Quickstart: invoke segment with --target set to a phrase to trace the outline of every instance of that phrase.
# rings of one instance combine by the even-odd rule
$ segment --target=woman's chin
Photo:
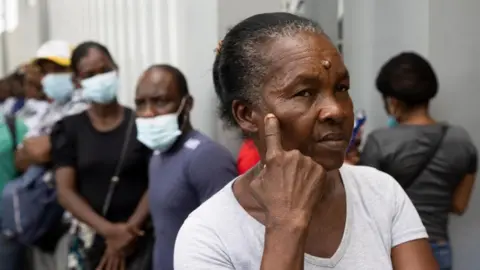
[[[323,167],[326,171],[330,171],[339,169],[344,163],[344,157],[345,157],[344,153],[340,153],[336,155],[325,156],[325,155],[321,157],[312,157],[314,161]]]

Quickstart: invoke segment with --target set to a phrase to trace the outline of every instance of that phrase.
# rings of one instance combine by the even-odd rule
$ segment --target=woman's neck
[[[401,124],[416,125],[427,125],[436,123],[436,122],[430,115],[427,107],[424,107],[420,108],[414,109],[403,115],[399,121]]]
[[[90,111],[95,117],[100,118],[114,118],[122,114],[122,107],[117,103],[119,102],[114,102],[110,104],[98,104],[92,103],[90,107]]]

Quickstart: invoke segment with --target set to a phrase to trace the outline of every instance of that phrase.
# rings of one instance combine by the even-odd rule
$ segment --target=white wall
[[[381,65],[392,56],[406,50],[416,51],[429,59],[436,70],[440,83],[439,95],[432,104],[432,112],[437,119],[446,120],[453,124],[465,127],[478,147],[480,146],[480,130],[477,105],[480,95],[478,88],[480,84],[480,33],[478,11],[480,7],[480,1],[460,0],[404,0],[400,1],[390,0],[345,0],[345,60],[352,76],[352,88],[351,92],[356,107],[363,108],[368,112],[367,131],[386,125],[386,118],[383,105],[374,86],[374,79]],[[452,217],[450,231],[454,250],[454,270],[468,270],[477,269],[480,264],[480,188],[474,190],[470,208],[464,217]]]
[[[299,14],[314,20],[320,24],[324,31],[330,38],[332,42],[336,44],[338,40],[338,6],[339,8],[338,0],[319,1],[317,0],[306,0],[303,5],[301,10]]]
[[[214,51],[218,42],[225,34],[228,28],[248,16],[262,12],[281,11],[284,0],[246,0],[242,1],[228,0],[140,0],[136,1],[128,0],[48,0],[47,7],[49,15],[47,19],[41,17],[42,11],[38,1],[6,0],[20,2],[19,13],[20,23],[15,32],[9,35],[9,69],[11,70],[22,62],[32,58],[45,37],[40,34],[48,32],[48,39],[63,39],[75,44],[87,40],[99,41],[108,47],[119,64],[121,76],[121,90],[118,98],[123,104],[132,105],[137,78],[145,68],[154,63],[170,63],[181,69],[186,75],[191,93],[195,99],[195,103],[192,114],[192,120],[195,127],[226,146],[236,154],[240,141],[237,132],[230,130],[224,130],[216,115],[217,102],[214,91],[211,73],[214,57]],[[36,3],[35,6],[28,6],[28,2]]]
[[[394,55],[406,50],[412,50],[428,57],[429,35],[429,0],[404,0],[400,1],[364,0],[360,1],[350,0],[345,0],[344,15],[344,58],[351,75],[351,94],[356,107],[364,109],[367,114],[366,132],[386,122],[387,117],[384,111],[384,107],[375,88],[374,82],[376,75],[382,64]]]
[[[180,68],[187,77],[191,93],[196,100],[192,115],[192,121],[197,128],[212,137],[216,137],[215,99],[211,79],[211,67],[214,57],[213,51],[218,41],[218,11],[217,0],[140,0],[136,1],[126,0],[47,0],[49,17],[46,21],[42,21],[39,1],[32,7],[26,4],[30,1],[8,0],[20,2],[19,12],[20,24],[13,33],[8,35],[8,61],[10,70],[25,61],[31,59],[42,42],[41,33],[48,33],[50,39],[63,39],[76,44],[82,41],[93,40],[103,43],[110,49],[120,68],[122,86],[118,98],[123,104],[132,105],[137,78],[145,68],[154,63],[169,63]]]
[[[478,103],[480,99],[480,33],[478,11],[480,7],[480,1],[459,0],[455,1],[443,0],[430,0],[430,6],[429,57],[435,67],[440,80],[440,94],[433,104],[433,112],[441,119],[446,119],[453,124],[460,125],[466,128],[478,147],[480,147],[480,125]],[[454,260],[456,270],[480,269],[480,191],[478,184],[472,198],[470,207],[464,217],[452,217],[451,230],[452,241],[455,247]]]
[[[28,1],[18,1],[18,13],[19,23],[13,31],[5,33],[5,32],[1,35],[6,35],[7,41],[6,53],[8,66],[6,71],[2,70],[1,74],[5,74],[12,71],[20,64],[31,60],[42,41],[41,33],[42,33],[40,25],[41,20],[40,18],[41,10],[39,6],[33,7],[29,6]],[[14,0],[2,0],[7,1],[7,5],[12,4]],[[1,54],[0,57],[4,57]]]

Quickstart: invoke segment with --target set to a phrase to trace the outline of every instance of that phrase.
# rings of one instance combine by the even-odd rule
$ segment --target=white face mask
[[[178,123],[179,114],[181,113],[184,106],[185,99],[183,99],[180,106],[178,111],[170,114],[160,115],[150,118],[136,118],[137,134],[137,139],[152,150],[159,150],[160,152],[164,152],[171,148],[171,147],[182,133]]]
[[[72,73],[58,73],[56,74],[49,74],[44,77],[41,81],[44,93],[50,98],[58,102],[63,103],[71,99],[73,93],[75,89],[75,87],[72,81]]]
[[[116,71],[110,71],[112,72],[103,73],[81,81],[81,85],[83,89],[83,97],[87,100],[100,104],[108,104],[114,101],[117,96],[117,91],[119,87],[119,79],[118,75]]]

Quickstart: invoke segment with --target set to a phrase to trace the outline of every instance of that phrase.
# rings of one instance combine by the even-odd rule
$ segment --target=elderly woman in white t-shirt
[[[177,237],[174,262],[176,270],[196,269],[221,270],[298,270],[303,269],[368,270],[372,269],[419,270],[438,269],[427,240],[427,235],[416,210],[400,186],[389,176],[372,168],[343,165],[346,149],[352,133],[353,121],[353,106],[349,94],[349,75],[341,56],[330,40],[314,22],[288,13],[268,13],[253,16],[241,22],[229,31],[219,48],[213,69],[216,92],[220,99],[222,116],[254,140],[262,159],[260,164],[234,181],[198,208],[185,222]]]

